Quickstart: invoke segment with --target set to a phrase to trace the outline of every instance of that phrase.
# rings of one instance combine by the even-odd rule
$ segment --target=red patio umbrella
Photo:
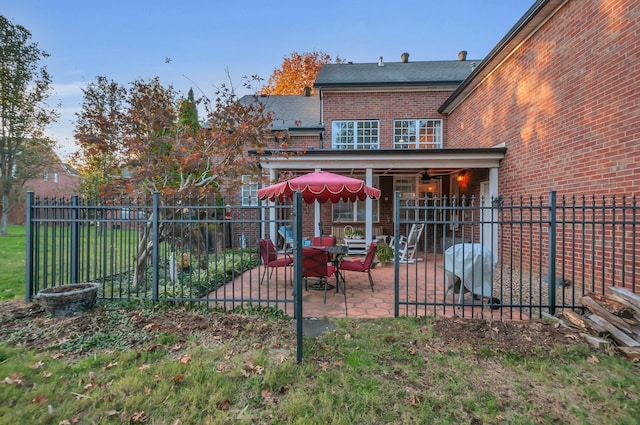
[[[304,202],[310,204],[317,200],[321,203],[330,202],[335,203],[342,201],[347,201],[364,200],[368,197],[374,199],[378,199],[381,193],[380,190],[366,185],[362,180],[332,173],[323,171],[316,171],[281,182],[258,190],[258,197],[261,199],[277,200],[281,202],[285,199],[291,199],[294,191],[298,190],[301,191]]]

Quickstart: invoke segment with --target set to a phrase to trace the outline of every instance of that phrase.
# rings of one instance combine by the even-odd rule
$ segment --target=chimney
[[[409,53],[405,52],[401,54],[401,62],[404,63],[408,63],[409,61]]]
[[[304,89],[304,95],[305,97],[309,97],[311,94],[311,88],[307,86],[305,86]]]
[[[382,55],[381,57],[380,55],[378,62],[378,66],[380,67],[384,66],[383,59]]]
[[[463,50],[458,53],[458,59],[461,61],[465,61],[467,57],[467,51]]]

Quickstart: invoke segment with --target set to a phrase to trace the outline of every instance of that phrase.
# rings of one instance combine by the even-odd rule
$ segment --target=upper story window
[[[258,198],[257,194],[258,188],[258,183],[254,177],[250,175],[242,175],[241,198],[242,206],[254,206],[258,205]]]
[[[45,171],[43,175],[43,177],[44,181],[48,181],[49,179],[49,173]]]
[[[338,149],[363,150],[379,149],[379,120],[358,120],[356,121],[332,121],[332,149]]]
[[[59,176],[57,172],[55,172],[53,176],[54,180],[54,183],[58,183],[59,181]]]
[[[438,119],[414,119],[410,120],[394,120],[394,149],[437,149],[442,148],[442,120]]]

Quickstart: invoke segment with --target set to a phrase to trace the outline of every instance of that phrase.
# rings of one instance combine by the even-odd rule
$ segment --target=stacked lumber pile
[[[583,306],[589,311],[582,316],[572,310],[564,309],[563,316],[570,324],[585,333],[584,337],[594,346],[601,346],[604,341],[600,338],[604,338],[614,341],[627,358],[634,361],[640,361],[640,295],[619,287],[609,287],[609,294],[603,295],[593,293],[584,295],[580,300]]]

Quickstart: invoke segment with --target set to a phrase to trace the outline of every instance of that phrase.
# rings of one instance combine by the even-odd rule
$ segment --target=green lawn
[[[369,320],[342,319],[336,322],[336,330],[316,339],[305,338],[303,364],[296,364],[296,340],[290,320],[277,312],[247,309],[241,315],[194,309],[185,304],[127,305],[102,302],[92,312],[69,318],[49,318],[35,306],[7,298],[24,298],[25,228],[12,225],[9,236],[0,239],[0,364],[0,424],[146,423],[161,424],[495,424],[636,424],[640,413],[640,365],[619,358],[611,352],[588,349],[575,334],[565,335],[550,324],[525,325],[457,319],[408,318]]]
[[[9,235],[0,237],[0,300],[16,298],[24,298],[25,294],[25,280],[26,276],[25,267],[25,261],[26,257],[25,252],[26,240],[25,227],[9,225],[7,230]]]

